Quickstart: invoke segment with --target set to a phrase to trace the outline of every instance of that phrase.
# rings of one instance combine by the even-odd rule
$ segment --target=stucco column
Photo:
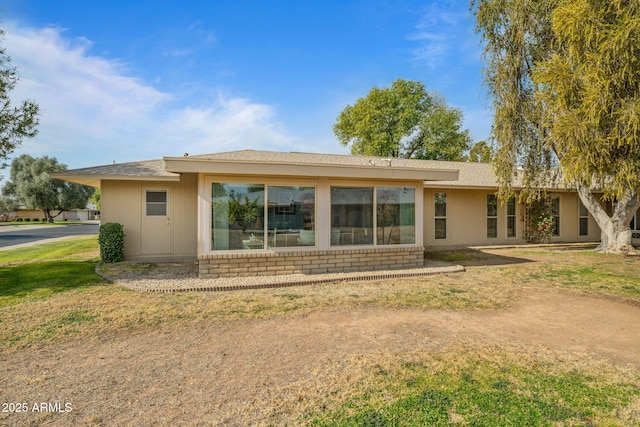
[[[331,200],[329,180],[325,177],[320,177],[318,183],[316,205],[317,218],[316,219],[316,224],[318,240],[317,244],[320,251],[325,250],[329,250],[330,246],[331,220]]]

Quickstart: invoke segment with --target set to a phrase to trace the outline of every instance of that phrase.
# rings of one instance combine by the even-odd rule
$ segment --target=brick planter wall
[[[200,278],[237,277],[262,276],[293,274],[313,274],[381,270],[417,268],[422,268],[424,264],[423,255],[423,248],[387,248],[353,249],[321,251],[271,252],[213,254],[198,255]]]

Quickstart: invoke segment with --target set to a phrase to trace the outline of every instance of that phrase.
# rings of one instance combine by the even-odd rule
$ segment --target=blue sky
[[[4,45],[19,71],[21,80],[12,94],[13,99],[33,98],[42,108],[38,137],[26,141],[14,155],[53,156],[72,168],[181,155],[247,149],[318,152],[347,154],[349,150],[338,143],[331,128],[342,109],[368,93],[373,86],[385,87],[398,78],[422,81],[429,90],[443,95],[449,105],[462,109],[467,127],[476,141],[487,139],[491,124],[481,72],[481,48],[466,1],[359,0],[277,1],[218,0],[207,2],[148,1],[24,0],[3,0],[0,24],[6,31]]]

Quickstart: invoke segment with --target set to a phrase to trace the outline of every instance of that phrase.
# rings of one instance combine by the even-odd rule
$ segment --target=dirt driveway
[[[640,368],[640,307],[616,300],[553,292],[528,292],[511,309],[496,311],[465,311],[369,308],[334,311],[317,311],[305,316],[272,318],[267,320],[203,321],[166,325],[152,330],[57,345],[0,356],[0,401],[28,403],[29,413],[0,413],[0,425],[220,425],[276,424],[298,405],[314,404],[308,393],[331,389],[331,382],[350,373],[340,369],[345,358],[383,351],[435,350],[451,343],[533,346],[574,354],[578,357],[602,358],[612,363]],[[34,412],[31,407],[39,402],[54,403],[55,413]],[[73,410],[64,413],[66,403]]]

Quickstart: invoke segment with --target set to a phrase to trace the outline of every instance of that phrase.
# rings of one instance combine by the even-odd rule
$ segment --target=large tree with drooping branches
[[[485,76],[494,111],[493,136],[497,145],[494,163],[500,186],[499,195],[504,198],[513,194],[513,177],[519,174],[525,188],[521,195],[522,201],[532,201],[554,176],[570,188],[574,188],[602,231],[600,250],[608,252],[633,252],[629,223],[640,205],[639,193],[640,187],[640,2],[628,0],[474,0],[471,5],[476,18],[476,28],[484,42],[486,63]],[[600,203],[603,199],[615,201],[613,211],[609,214]]]

